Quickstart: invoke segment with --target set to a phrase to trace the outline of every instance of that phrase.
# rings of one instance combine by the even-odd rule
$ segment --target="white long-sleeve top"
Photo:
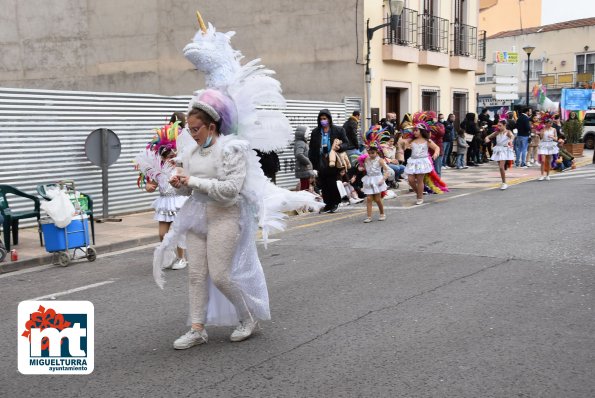
[[[205,195],[222,206],[230,206],[237,203],[246,177],[247,165],[246,152],[249,143],[236,139],[232,140],[222,136],[210,147],[205,149],[197,146],[183,154],[182,159],[184,174],[190,177],[187,186],[194,191]],[[185,193],[190,195],[188,188]]]

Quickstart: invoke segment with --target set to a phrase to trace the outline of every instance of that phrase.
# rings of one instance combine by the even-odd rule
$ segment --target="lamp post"
[[[366,120],[369,128],[371,124],[371,76],[370,65],[371,41],[375,32],[378,30],[390,25],[394,26],[396,23],[396,19],[402,12],[404,5],[404,0],[384,0],[384,3],[388,3],[390,11],[390,20],[389,22],[370,28],[370,19],[368,19],[366,23],[367,43],[367,49],[365,73],[366,87]]]
[[[528,45],[524,47],[523,48],[523,49],[526,53],[528,57],[527,62],[527,75],[526,80],[527,78],[526,85],[526,107],[529,107],[529,90],[530,70],[530,56],[533,51],[534,51],[535,47],[533,46]]]

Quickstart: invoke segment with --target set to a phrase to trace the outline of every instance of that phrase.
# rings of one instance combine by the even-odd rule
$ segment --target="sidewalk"
[[[158,242],[158,224],[153,219],[154,211],[119,216],[122,222],[95,223],[96,245],[93,245],[99,255],[114,251]],[[0,274],[34,266],[52,263],[52,254],[47,252],[44,247],[40,247],[37,227],[19,229],[19,245],[10,247],[17,250],[19,259],[15,262],[10,261],[10,252],[5,261],[0,264]],[[88,261],[85,259],[78,259],[73,262]]]
[[[95,223],[96,243],[94,247],[99,255],[115,251],[159,242],[157,223],[153,218],[154,211],[146,212],[121,216],[122,222]],[[500,186],[500,176],[496,162],[490,162],[479,166],[461,170],[451,169],[443,169],[442,177],[450,189],[475,189],[496,188]],[[10,253],[4,262],[0,263],[0,274],[34,266],[49,264],[52,262],[52,255],[39,245],[37,227],[19,229],[19,245],[12,247],[18,250],[19,261],[14,262],[10,261]],[[510,186],[538,178],[540,171],[539,167],[534,166],[525,169],[519,168],[514,168],[507,170],[507,181]],[[593,150],[585,150],[583,157],[575,159],[578,168],[592,163]],[[396,192],[398,196],[409,194],[409,187],[406,180],[402,180]],[[85,258],[73,261],[87,261]]]

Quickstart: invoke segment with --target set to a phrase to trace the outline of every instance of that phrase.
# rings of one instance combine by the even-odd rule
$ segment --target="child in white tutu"
[[[542,119],[545,124],[545,128],[537,132],[541,139],[538,148],[538,154],[544,157],[541,163],[541,175],[538,179],[539,181],[550,180],[551,156],[559,153],[556,130],[553,127],[552,115],[546,113],[542,117]]]
[[[386,219],[381,194],[388,189],[385,180],[385,176],[383,172],[388,172],[388,168],[384,160],[379,155],[377,145],[371,144],[367,149],[367,155],[363,162],[363,166],[367,174],[362,178],[363,190],[367,197],[366,206],[367,204],[367,217],[364,221],[364,223],[368,223],[372,221],[372,213],[373,201],[377,204],[380,214],[378,220],[383,221]]]
[[[152,141],[148,144],[147,149],[136,157],[137,166],[141,172],[141,179],[145,181],[145,191],[154,192],[158,190],[159,195],[151,205],[155,210],[154,218],[159,224],[158,231],[161,242],[169,230],[178,212],[186,200],[186,196],[177,195],[175,190],[170,184],[168,180],[175,171],[175,157],[177,153],[176,141],[180,128],[184,126],[184,114],[179,115],[173,114],[171,123],[158,130]],[[177,259],[167,268],[176,269],[183,269],[188,265],[184,255],[184,250],[178,247],[177,252]]]
[[[485,138],[486,143],[496,138],[496,145],[493,147],[492,152],[491,160],[498,162],[500,174],[502,182],[500,189],[503,190],[507,189],[505,170],[506,163],[515,159],[515,156],[513,148],[513,142],[514,136],[512,132],[506,129],[506,119],[501,119],[496,126],[496,131]]]
[[[427,125],[423,123],[419,123],[413,127],[413,138],[409,139],[408,145],[411,150],[411,155],[407,161],[405,169],[405,173],[408,177],[409,186],[416,192],[417,199],[416,204],[419,205],[423,204],[424,179],[425,175],[433,170],[433,164],[429,157],[428,149],[431,148],[433,151],[432,159],[435,160],[440,154],[440,148],[434,142],[430,140],[430,133]]]

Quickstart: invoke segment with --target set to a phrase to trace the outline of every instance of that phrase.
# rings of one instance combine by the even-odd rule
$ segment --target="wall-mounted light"
[[[585,44],[584,49],[585,52],[589,50],[589,46],[587,44],[586,46]]]

